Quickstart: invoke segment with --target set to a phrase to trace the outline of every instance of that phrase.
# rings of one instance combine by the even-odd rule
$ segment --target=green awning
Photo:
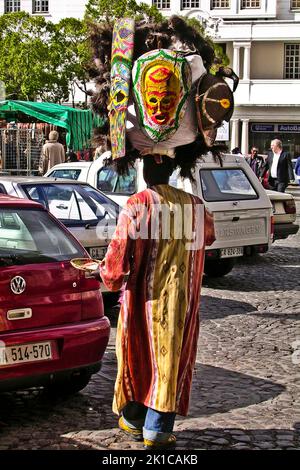
[[[27,115],[34,117],[43,122],[45,122],[67,129],[66,141],[67,147],[74,150],[81,150],[90,147],[90,143],[92,136],[93,127],[99,124],[99,118],[93,114],[91,110],[82,110],[56,104],[44,102],[16,101],[14,100],[8,100],[4,101],[0,101],[0,113],[13,111],[17,112],[21,112]]]

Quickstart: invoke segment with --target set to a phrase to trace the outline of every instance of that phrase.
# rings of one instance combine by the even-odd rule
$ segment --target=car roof
[[[63,185],[67,185],[69,184],[81,186],[87,186],[91,188],[95,191],[99,193],[106,199],[110,202],[118,206],[118,204],[108,195],[100,190],[90,185],[89,183],[81,181],[70,179],[59,178],[47,177],[42,177],[34,176],[30,177],[12,176],[0,176],[0,183],[8,182],[9,183],[24,184],[45,185],[53,183]]]
[[[77,161],[73,162],[66,162],[59,164],[56,165],[49,170],[49,171],[58,169],[63,168],[63,169],[71,167],[78,168],[89,168],[93,162],[94,161]]]
[[[0,182],[7,182],[23,184],[47,184],[51,183],[68,184],[88,185],[88,183],[71,179],[56,178],[50,177],[44,177],[34,176],[30,177],[16,176],[0,176]]]
[[[5,207],[9,206],[23,208],[33,208],[37,209],[46,210],[44,206],[32,200],[15,197],[10,195],[0,194],[0,207],[5,206]]]

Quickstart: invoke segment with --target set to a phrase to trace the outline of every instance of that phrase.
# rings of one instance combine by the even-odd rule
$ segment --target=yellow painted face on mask
[[[163,125],[172,125],[175,120],[175,115],[180,97],[180,81],[172,69],[172,65],[167,63],[162,62],[148,67],[144,74],[143,81],[143,88],[142,92],[144,99],[146,111],[148,114],[150,119],[154,124]]]
[[[155,142],[159,142],[169,139],[177,130],[181,123],[184,116],[191,87],[191,69],[185,57],[181,57],[180,54],[175,51],[164,49],[159,49],[147,53],[138,58],[134,65],[132,74],[133,82],[132,80],[136,112],[139,119],[139,123],[141,128],[148,137]]]

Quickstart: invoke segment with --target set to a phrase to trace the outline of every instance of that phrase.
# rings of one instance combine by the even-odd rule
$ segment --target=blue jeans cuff
[[[168,440],[172,433],[170,432],[160,432],[156,431],[148,430],[144,427],[143,428],[143,438],[149,440],[159,442],[163,442]]]

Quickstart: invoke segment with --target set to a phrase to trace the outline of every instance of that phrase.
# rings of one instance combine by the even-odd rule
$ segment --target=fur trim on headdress
[[[227,146],[223,144],[215,145],[211,147],[207,147],[207,146],[204,142],[203,138],[199,135],[197,139],[193,143],[182,146],[176,147],[175,156],[175,166],[180,168],[180,176],[184,178],[188,178],[193,181],[194,179],[192,172],[200,158],[204,156],[210,151],[215,161],[219,162],[220,166],[222,166],[222,153],[227,152]]]

